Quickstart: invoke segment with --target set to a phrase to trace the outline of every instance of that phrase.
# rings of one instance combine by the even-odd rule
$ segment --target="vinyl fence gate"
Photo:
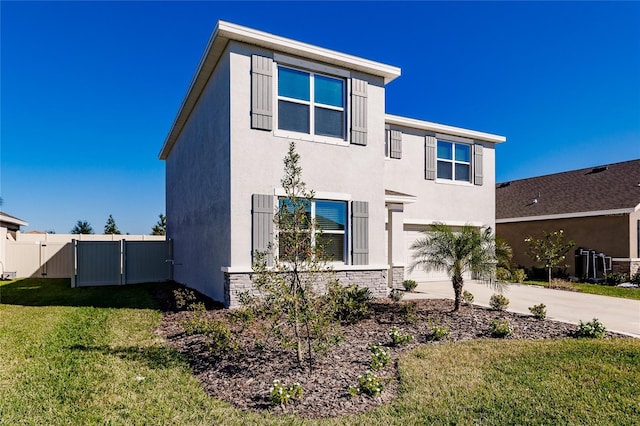
[[[72,287],[134,284],[139,283],[168,281],[172,279],[172,240],[162,241],[82,241],[74,240],[72,243],[75,271],[72,281]]]

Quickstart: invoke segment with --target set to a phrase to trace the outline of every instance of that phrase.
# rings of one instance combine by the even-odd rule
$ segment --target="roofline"
[[[499,135],[492,134],[468,129],[457,127],[431,122],[415,119],[398,116],[389,114],[385,114],[385,124],[402,126],[417,129],[440,133],[444,133],[456,136],[470,138],[475,140],[479,140],[496,144],[506,142],[506,137]]]
[[[0,222],[10,223],[15,225],[22,226],[28,226],[27,222],[9,215],[3,214],[5,213],[0,213]]]
[[[639,210],[640,208],[640,204],[632,208],[616,209],[568,213],[545,215],[496,219],[496,224],[508,223],[523,222],[547,220],[562,219],[586,217],[601,216],[614,215],[629,214]]]
[[[279,52],[287,53],[369,74],[383,78],[385,85],[401,75],[401,69],[393,66],[323,48],[220,20],[216,25],[198,65],[175,119],[159,154],[159,159],[166,159],[176,141],[178,136],[197,102],[217,64],[227,43],[233,40],[262,47]]]

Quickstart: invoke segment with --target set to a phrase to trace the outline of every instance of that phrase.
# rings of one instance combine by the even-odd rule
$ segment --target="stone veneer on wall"
[[[640,261],[634,260],[628,260],[613,260],[612,265],[612,271],[622,273],[629,274],[630,276],[634,274],[640,270]]]
[[[388,295],[387,276],[387,270],[358,270],[354,271],[335,271],[335,278],[344,286],[348,286],[354,284],[360,287],[365,287],[369,288],[373,297],[385,297]],[[259,295],[251,279],[251,273],[224,273],[225,291],[225,306],[229,308],[234,308],[240,306],[238,298],[240,293],[247,291],[254,295]],[[394,285],[395,287],[396,272],[394,267]],[[402,277],[399,285],[402,285]],[[403,268],[400,268],[404,274]]]
[[[395,288],[404,289],[403,283],[404,281],[404,267],[401,267],[396,266],[392,267],[392,286],[395,290]]]

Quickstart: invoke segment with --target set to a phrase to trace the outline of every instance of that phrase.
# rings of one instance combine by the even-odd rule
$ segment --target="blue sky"
[[[164,212],[164,163],[156,158],[217,20],[221,19],[402,68],[402,76],[387,86],[386,107],[388,113],[505,135],[509,141],[497,147],[497,178],[498,182],[640,158],[640,2],[611,3],[445,2],[332,2],[314,3],[282,2],[1,2],[0,7],[0,127],[0,194],[5,202],[1,210],[30,222],[29,228],[67,233],[79,219],[88,220],[99,233],[111,213],[122,232],[149,233],[159,213]]]

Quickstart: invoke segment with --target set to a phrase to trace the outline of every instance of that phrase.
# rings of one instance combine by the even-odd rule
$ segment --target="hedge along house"
[[[635,273],[640,267],[640,159],[630,161],[501,183],[496,186],[496,234],[507,241],[513,250],[513,260],[517,264],[530,268],[534,263],[526,254],[526,245],[524,239],[528,236],[539,238],[543,233],[563,230],[566,240],[574,240],[577,249],[582,249],[584,254],[576,257],[573,251],[567,254],[568,274],[581,278],[593,275],[593,258],[589,259],[589,272],[586,267],[586,250],[591,251],[591,256],[603,253],[606,258],[611,258],[611,267],[614,272]],[[601,278],[603,270],[601,263],[604,259],[598,256],[595,260],[598,271],[595,278]]]
[[[436,221],[457,225],[495,226],[494,145],[506,140],[501,136],[385,114],[385,85],[401,75],[398,68],[220,21],[215,29],[159,156],[166,164],[167,235],[174,243],[174,279],[230,306],[236,306],[239,292],[252,288],[250,276],[253,252],[266,249],[274,240],[273,214],[283,193],[280,182],[289,142],[295,140],[307,186],[315,191],[316,196],[309,213],[325,226],[322,230],[331,237],[330,252],[338,279],[343,283],[369,287],[376,296],[386,295],[390,287],[401,285],[403,279],[436,280],[442,276],[416,271],[411,276],[405,267],[411,259],[409,247],[420,232]]]

